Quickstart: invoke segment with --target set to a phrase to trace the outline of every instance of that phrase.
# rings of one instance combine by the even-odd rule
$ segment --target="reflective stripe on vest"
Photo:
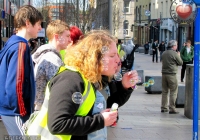
[[[37,116],[28,129],[27,134],[28,135],[39,135],[41,136],[41,140],[70,140],[71,136],[72,135],[53,135],[49,132],[47,124],[48,105],[49,99],[50,94],[48,84],[47,85],[45,93],[45,98],[41,109]],[[95,92],[90,82],[89,83],[79,71],[84,82],[84,85],[85,89],[82,96],[83,96],[83,101],[80,105],[75,115],[84,116],[85,116],[88,114],[92,107],[95,101]],[[56,75],[66,70],[67,69],[75,72],[79,72],[78,71],[70,67],[66,66],[65,67],[61,67]]]

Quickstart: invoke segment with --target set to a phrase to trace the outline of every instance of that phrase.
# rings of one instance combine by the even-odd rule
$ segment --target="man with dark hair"
[[[152,60],[154,64],[154,58],[156,55],[156,61],[158,64],[158,39],[157,41],[156,39],[152,45],[152,49],[153,53]]]
[[[162,93],[161,108],[161,112],[168,112],[168,99],[169,101],[169,114],[175,114],[179,113],[176,109],[175,104],[177,96],[178,90],[178,83],[176,75],[178,70],[178,66],[181,66],[183,62],[182,61],[180,57],[180,53],[178,51],[178,53],[176,52],[177,46],[177,42],[176,40],[173,40],[169,41],[167,50],[162,54]],[[170,95],[168,95],[168,91],[170,91]],[[170,100],[169,98],[168,96],[170,96]]]
[[[194,47],[191,45],[191,41],[189,40],[188,40],[187,39],[186,46],[181,49],[180,54],[183,61],[183,63],[181,71],[181,82],[185,82],[183,81],[184,77],[187,63],[188,64],[193,64],[194,51]]]
[[[37,38],[38,33],[41,29],[41,23],[43,19],[42,14],[36,9],[33,6],[27,5],[20,7],[14,18],[14,24],[16,31],[16,35],[12,35],[6,43],[4,47],[0,52],[0,90],[0,115],[9,135],[14,136],[12,135],[19,136],[24,135],[22,127],[23,123],[29,118],[31,113],[34,111],[35,89],[35,82],[33,66],[33,62],[30,53],[30,48],[28,44],[28,40],[32,38]]]

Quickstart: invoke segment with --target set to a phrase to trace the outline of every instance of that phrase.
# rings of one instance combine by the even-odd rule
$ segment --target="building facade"
[[[165,41],[166,43],[170,40],[175,39],[176,41],[177,37],[178,29],[178,25],[171,17],[170,13],[170,9],[172,2],[172,0],[151,0],[151,14],[152,12],[151,21],[151,26],[153,27],[157,27],[157,29],[155,29],[151,28],[151,41],[158,40],[160,44],[161,41]]]
[[[173,9],[177,9],[174,6],[180,2],[180,0],[151,0],[151,14],[152,14],[150,23],[151,27],[150,36],[151,42],[152,42],[157,39],[158,39],[159,42],[164,41],[166,42],[166,45],[169,41],[170,40],[177,40],[178,42],[178,49],[179,51],[182,47],[183,42],[184,42],[189,39],[190,40],[193,42],[193,32],[194,28],[193,27],[193,23],[191,24],[181,24],[174,21],[171,16],[171,13]],[[155,27],[157,28],[152,28]]]
[[[134,2],[131,0],[114,0],[113,3],[112,9],[113,11],[112,22],[113,20],[113,34],[120,39],[124,40],[125,43],[126,41],[127,40],[133,40],[134,34],[133,30],[134,28],[134,18],[133,20],[134,14]]]
[[[150,20],[152,15],[150,11],[151,11],[151,1],[149,0],[142,1],[140,0],[135,0],[135,5],[134,9],[135,13],[134,20],[135,21],[134,24],[134,30],[135,28],[134,32],[135,36],[134,37],[134,42],[140,45],[141,46],[143,46],[145,43],[150,41],[150,22],[151,24]]]
[[[113,1],[105,0],[91,0],[90,3],[91,5],[94,9],[95,17],[92,23],[92,29],[103,29],[110,30],[111,33],[119,39],[124,40],[125,43],[127,41],[125,40],[133,39],[134,33],[132,30],[133,29],[134,19],[133,21],[134,13],[134,4],[133,0],[111,0]]]
[[[194,28],[193,23],[189,24],[181,24],[176,22],[172,19],[171,14],[174,4],[174,3],[178,3],[181,1],[179,0],[149,0],[143,1],[139,0],[135,0],[134,3],[134,12],[135,10],[134,19],[134,43],[136,43],[142,46],[147,42],[151,43],[155,41],[157,39],[159,43],[164,40],[167,46],[168,41],[173,39],[178,41],[178,49],[179,51],[182,47],[183,42],[184,42],[189,39],[193,42],[194,38]]]

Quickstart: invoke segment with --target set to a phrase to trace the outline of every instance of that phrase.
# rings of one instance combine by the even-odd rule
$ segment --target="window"
[[[129,24],[128,20],[125,20],[124,23],[124,29],[128,29],[128,24]]]
[[[50,19],[55,20],[57,19],[57,17],[53,17]]]
[[[57,13],[52,13],[51,16],[57,16]]]
[[[4,0],[0,0],[0,8],[4,9],[2,8],[4,8],[3,4],[4,6]]]
[[[130,11],[130,1],[124,1],[124,13],[129,13]]]
[[[59,12],[59,8],[54,8],[50,11],[55,12]]]

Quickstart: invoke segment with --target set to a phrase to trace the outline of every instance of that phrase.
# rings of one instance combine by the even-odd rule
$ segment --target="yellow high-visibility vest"
[[[60,53],[62,61],[64,62],[65,54],[66,54],[66,50],[61,50]]]
[[[45,93],[45,98],[41,109],[33,121],[28,128],[27,133],[28,136],[32,136],[30,135],[37,136],[41,136],[41,140],[69,140],[71,139],[71,135],[53,135],[49,132],[47,124],[47,120],[48,106],[49,98],[50,94],[48,84],[50,83],[48,82]],[[80,105],[75,115],[81,116],[85,116],[88,114],[92,107],[95,101],[95,91],[92,86],[91,83],[86,80],[83,75],[79,72],[84,82],[84,87],[85,87],[84,91],[82,95],[83,97],[83,101]],[[56,75],[68,69],[69,70],[76,72],[78,72],[77,70],[72,68],[73,67],[66,66],[62,66]]]
[[[121,49],[121,45],[119,45],[117,46],[118,54],[119,54]]]

